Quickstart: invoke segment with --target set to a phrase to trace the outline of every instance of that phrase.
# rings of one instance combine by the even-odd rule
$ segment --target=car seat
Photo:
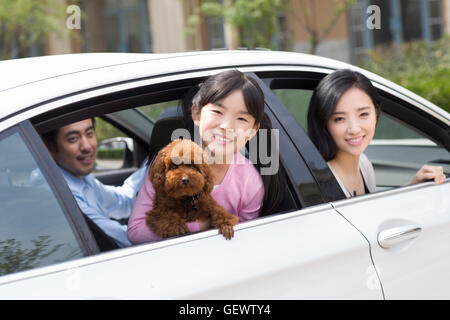
[[[151,163],[156,154],[165,146],[171,142],[172,134],[176,129],[183,128],[187,128],[184,119],[182,111],[180,107],[174,106],[166,109],[162,112],[155,123],[151,134],[148,161]],[[284,212],[288,212],[296,209],[295,201],[291,192],[286,183],[286,191],[283,200],[274,213]],[[248,152],[244,149],[244,156],[248,157]]]
[[[150,139],[148,160],[151,162],[158,152],[164,147],[171,142],[172,133],[177,129],[182,128],[186,128],[182,112],[180,107],[174,106],[166,109],[161,113],[154,125],[153,128]]]
[[[84,217],[92,233],[101,252],[109,251],[112,250],[120,248],[114,240],[110,237],[95,223],[85,214],[83,212],[83,217]]]

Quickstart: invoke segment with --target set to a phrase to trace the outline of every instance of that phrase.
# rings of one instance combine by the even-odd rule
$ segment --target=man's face
[[[57,164],[75,176],[79,178],[92,172],[96,160],[97,140],[93,124],[91,118],[61,127],[58,131],[55,140],[57,147],[56,151],[53,145],[48,147]]]

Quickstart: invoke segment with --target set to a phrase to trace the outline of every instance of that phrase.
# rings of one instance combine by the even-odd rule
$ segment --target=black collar
[[[198,208],[195,203],[195,202],[199,197],[200,193],[199,191],[196,195],[192,196],[187,196],[185,200],[184,201],[184,205],[186,206],[191,205],[192,207],[192,209],[197,210]]]

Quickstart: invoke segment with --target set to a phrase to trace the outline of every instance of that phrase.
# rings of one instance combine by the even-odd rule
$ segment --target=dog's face
[[[212,190],[211,172],[205,155],[200,147],[192,141],[180,139],[172,142],[160,151],[151,169],[150,175],[150,179],[157,193],[163,191],[169,196],[176,199],[183,198],[187,196],[194,196],[200,192],[210,193]]]

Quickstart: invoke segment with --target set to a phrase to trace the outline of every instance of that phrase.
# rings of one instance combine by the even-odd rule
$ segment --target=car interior
[[[108,102],[96,101],[101,103],[93,104],[101,107],[94,108],[92,104],[87,108],[77,108],[77,110],[72,106],[66,106],[65,109],[71,111],[65,112],[61,110],[57,113],[51,113],[44,116],[39,116],[33,119],[35,129],[41,134],[56,126],[59,126],[81,120],[87,117],[97,116],[103,119],[119,129],[133,139],[135,147],[133,151],[134,162],[132,167],[95,173],[96,177],[103,183],[111,185],[121,185],[126,178],[140,166],[149,162],[156,155],[159,150],[171,141],[172,132],[176,129],[181,128],[186,128],[183,118],[182,112],[180,106],[172,106],[164,109],[158,117],[155,122],[149,121],[146,122],[148,130],[145,137],[127,127],[124,114],[133,121],[137,121],[132,117],[136,117],[135,113],[141,113],[136,109],[141,105],[148,105],[156,102],[169,101],[175,99],[181,99],[187,91],[185,86],[181,89],[169,90],[161,94],[154,94],[145,100],[139,99],[140,104],[132,103],[134,108],[130,108],[115,110],[117,105],[116,99],[110,100]],[[83,215],[96,241],[101,252],[119,248],[115,242],[108,236],[90,219],[85,215]],[[274,213],[283,213],[298,209],[298,201],[295,200],[289,178],[287,178],[285,197],[280,206],[276,209]],[[111,113],[104,113],[112,109],[116,112]],[[126,224],[127,220],[119,222]],[[284,166],[280,161],[280,167]],[[130,105],[127,103],[121,105]],[[127,99],[119,99],[122,101]]]
[[[450,142],[448,128],[445,124],[438,122],[420,109],[379,88],[379,93],[382,99],[381,106],[382,112],[379,119],[374,139],[365,152],[374,166],[377,183],[377,191],[382,191],[403,186],[407,184],[421,166],[425,164],[443,166],[445,174],[450,175]],[[273,90],[295,118],[303,129],[306,130],[306,111],[309,104],[310,94],[324,75],[310,73],[306,75],[300,72],[296,73],[292,72],[287,75],[281,72],[272,72],[264,75],[266,84]],[[298,101],[304,104],[298,109]],[[305,98],[299,92],[304,92]],[[288,95],[294,96],[294,99]]]
[[[137,109],[142,106],[177,100],[181,101],[194,85],[200,82],[202,78],[195,78],[127,90],[123,92],[117,92],[68,105],[61,108],[33,118],[32,122],[36,130],[41,134],[55,127],[95,116],[100,117],[119,129],[134,140],[133,159],[132,166],[106,172],[99,172],[94,175],[105,184],[116,185],[121,185],[126,178],[140,166],[148,162],[165,145],[170,142],[172,133],[174,129],[186,127],[180,107],[173,105],[163,110],[155,120],[143,119],[145,115]],[[446,173],[450,173],[449,156],[450,140],[446,139],[448,132],[440,123],[436,123],[416,108],[411,108],[385,92],[381,92],[383,99],[382,111],[395,119],[402,118],[407,126],[438,143],[442,152],[432,155],[437,159],[428,159],[432,162],[444,165]],[[323,74],[314,73],[302,74],[289,73],[289,77],[284,74],[275,73],[271,74],[259,74],[271,90],[282,89],[300,89],[313,90]],[[286,175],[286,187],[285,198],[280,206],[274,213],[283,213],[301,209],[300,201],[295,195],[295,184],[289,174],[283,167],[283,159],[281,155],[280,166]],[[88,224],[97,241],[101,251],[116,249],[117,245],[96,226],[89,218],[85,217]],[[386,171],[386,164],[376,158],[377,154],[368,156],[374,163],[376,173]],[[401,182],[387,183],[381,179],[379,183],[380,188],[400,186]],[[141,122],[146,124],[144,129],[139,130],[127,125]],[[408,175],[411,168],[407,168]],[[290,105],[285,104],[288,110]],[[398,166],[394,170],[400,170]]]

